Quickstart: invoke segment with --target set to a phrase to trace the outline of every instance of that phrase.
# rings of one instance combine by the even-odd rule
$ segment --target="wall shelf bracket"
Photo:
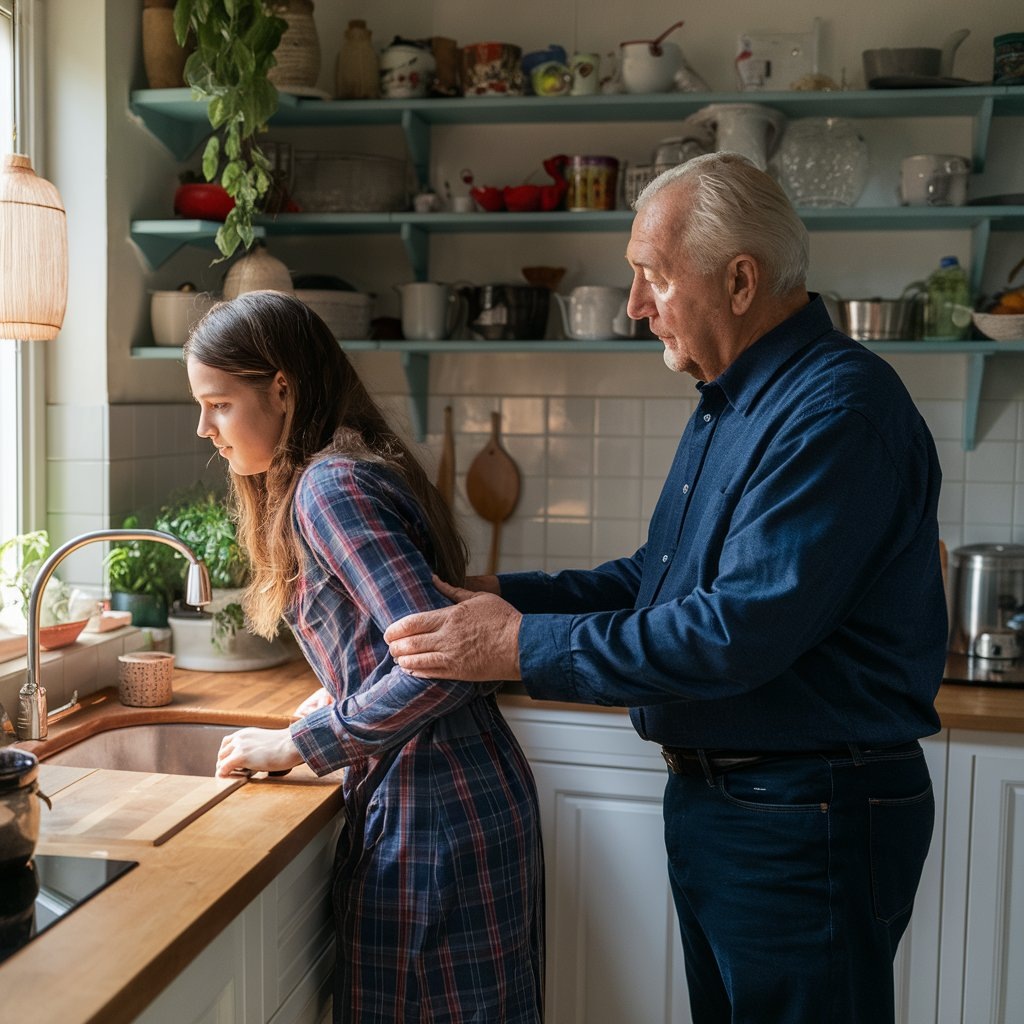
[[[172,112],[166,112],[161,107],[145,103],[137,103],[133,101],[130,105],[131,111],[145,126],[154,137],[159,140],[177,161],[184,161],[195,151],[198,145],[213,131],[205,115],[206,105],[201,106],[205,123],[181,119]]]
[[[977,173],[984,170],[989,136],[994,109],[995,98],[990,95],[979,100],[978,111],[972,123],[972,152],[973,170]]]
[[[401,115],[401,124],[405,137],[408,150],[414,166],[418,184],[423,187],[429,184],[431,138],[430,137],[430,125],[427,121],[412,110],[404,109]]]
[[[404,351],[401,353],[403,367],[409,387],[409,397],[410,413],[414,436],[417,441],[421,442],[425,439],[427,431],[427,407],[429,376],[429,355],[425,353]]]
[[[976,445],[977,424],[981,393],[987,354],[968,354],[966,390],[964,409],[963,438],[962,446],[964,451],[973,451]]]
[[[427,232],[422,228],[407,222],[400,225],[400,237],[405,247],[415,281],[424,281],[428,279],[429,237]]]

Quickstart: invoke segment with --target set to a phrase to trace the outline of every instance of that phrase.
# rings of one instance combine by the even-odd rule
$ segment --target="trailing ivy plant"
[[[278,108],[278,94],[267,73],[276,64],[274,53],[287,26],[264,0],[177,0],[174,12],[174,30],[180,46],[194,41],[195,48],[187,60],[184,73],[196,99],[208,101],[208,118],[214,131],[205,147],[201,166],[208,182],[217,179],[236,203],[216,234],[216,245],[226,259],[241,245],[250,249],[254,240],[253,218],[259,202],[271,187],[271,164],[254,139]]]

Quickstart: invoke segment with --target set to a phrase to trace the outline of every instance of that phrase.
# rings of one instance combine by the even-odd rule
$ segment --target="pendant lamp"
[[[63,322],[67,297],[67,236],[65,211],[57,188],[34,173],[30,159],[24,155],[14,154],[5,156],[0,173],[0,339],[51,340],[57,336]]]

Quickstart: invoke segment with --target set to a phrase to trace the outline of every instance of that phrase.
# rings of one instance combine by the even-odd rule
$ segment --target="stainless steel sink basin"
[[[109,769],[213,777],[220,740],[226,735],[237,730],[239,726],[216,725],[201,723],[162,723],[125,726],[95,734],[43,759],[43,764],[98,769]]]

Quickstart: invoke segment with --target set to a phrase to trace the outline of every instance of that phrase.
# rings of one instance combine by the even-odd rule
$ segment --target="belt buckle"
[[[661,751],[662,755],[670,770],[675,774],[680,775],[684,774],[681,758],[673,751],[662,746]]]

